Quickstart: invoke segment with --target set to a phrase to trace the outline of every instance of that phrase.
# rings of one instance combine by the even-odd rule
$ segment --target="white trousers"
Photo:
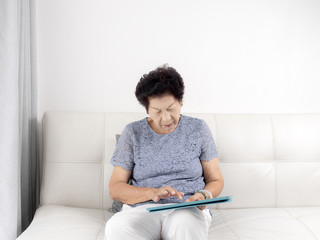
[[[209,209],[200,210],[196,207],[181,209],[164,211],[149,213],[145,208],[159,206],[158,204],[148,204],[136,207],[132,207],[128,205],[124,204],[122,211],[117,213],[107,222],[105,232],[105,240],[128,240],[132,239],[137,240],[161,240],[159,239],[168,240],[207,240],[209,227],[212,219],[210,214]]]

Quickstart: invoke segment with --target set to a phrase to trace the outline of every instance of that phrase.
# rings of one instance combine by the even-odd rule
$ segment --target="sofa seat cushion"
[[[98,209],[78,208],[53,205],[46,205],[37,209],[36,213],[32,222],[26,231],[21,234],[18,240],[73,240],[104,240],[104,232],[106,220],[110,218],[113,214],[107,211]]]
[[[311,240],[320,239],[320,207],[301,208],[261,208],[213,210],[213,220],[209,232],[209,240],[239,240],[302,240]],[[104,234],[106,221],[111,218],[113,214],[106,210],[70,207],[53,205],[46,205],[37,209],[34,219],[29,227],[17,240],[78,240],[104,240]]]
[[[209,240],[217,239],[232,240],[230,239],[261,240],[302,240],[300,239],[311,240],[320,239],[320,207],[300,207],[298,208],[263,208],[214,210],[213,211],[214,218],[209,231]]]

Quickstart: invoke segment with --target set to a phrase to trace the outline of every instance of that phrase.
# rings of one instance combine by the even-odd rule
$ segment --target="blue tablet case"
[[[186,208],[200,206],[205,205],[216,204],[220,203],[231,202],[232,200],[232,196],[224,196],[226,197],[221,197],[203,200],[191,202],[174,204],[170,205],[161,206],[155,207],[147,208],[145,209],[149,212],[155,212],[168,210],[175,209]]]

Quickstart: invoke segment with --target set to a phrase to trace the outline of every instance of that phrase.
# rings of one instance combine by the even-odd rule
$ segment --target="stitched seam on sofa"
[[[246,206],[244,207],[222,207],[219,209],[224,210],[238,210],[243,209],[241,210],[246,209],[279,209],[275,207],[270,206],[272,207],[264,207],[250,206]],[[217,203],[216,205],[218,205]]]
[[[102,162],[100,161],[62,161],[64,162],[60,161],[51,161],[47,163],[78,163],[76,164],[83,163],[94,163],[99,164]]]
[[[299,163],[310,162],[319,162],[320,160],[320,159],[312,159],[302,158],[305,160],[298,160],[300,161],[296,160],[291,160],[292,158],[288,159],[281,159],[277,161],[280,162],[291,162],[295,163],[295,162]]]
[[[301,219],[294,217],[297,221],[298,221],[305,227],[308,232],[310,232],[313,237],[317,240],[319,240],[319,239],[311,229],[303,222],[302,221]]]
[[[104,179],[105,157],[105,153],[106,131],[105,133],[106,129],[105,125],[106,119],[106,114],[102,115],[104,116],[103,133],[103,139],[101,149],[102,147],[101,169],[102,167],[101,174],[101,208],[103,210],[104,208],[104,193],[105,183]],[[105,221],[105,216],[104,211],[101,212],[103,213],[103,218]]]
[[[96,235],[96,238],[94,239],[98,239],[100,233],[103,228],[104,224],[105,226],[105,221],[101,226],[99,230]]]
[[[276,157],[275,154],[276,150],[275,147],[276,149],[275,142],[275,131],[273,119],[271,115],[269,115],[270,123],[271,123],[272,133],[272,141],[273,149],[272,147],[273,151],[273,160],[276,161]]]
[[[44,208],[53,207],[73,209],[80,209],[91,210],[95,210],[101,212],[105,211],[100,209],[95,208],[79,207],[74,207],[62,205],[52,204],[48,204],[44,206],[41,207]],[[98,221],[104,221],[104,217],[101,218],[103,219],[98,219],[95,217],[85,217],[81,216],[65,215],[57,215],[56,217],[61,217],[59,216],[66,217],[79,217],[83,219],[90,219]],[[50,215],[45,217],[46,216],[38,217],[41,219],[49,217],[53,217],[52,216]],[[33,221],[38,220],[35,217]],[[40,209],[40,207],[36,210]],[[54,217],[56,216],[53,216]]]
[[[221,210],[218,210],[219,213],[223,221],[228,229],[233,233],[236,238],[240,240],[241,239],[237,233],[233,230],[227,221]]]
[[[243,218],[236,220],[231,221],[234,223],[240,222],[249,221],[255,220],[254,221],[277,217],[278,218],[282,217],[286,218],[288,217],[292,217],[291,215],[286,209],[282,208],[270,208],[271,209],[282,209],[284,213],[288,214],[286,216],[276,215],[269,216],[263,217],[253,218],[255,217],[244,219],[246,218]],[[231,210],[246,209],[251,209],[249,208],[233,208],[231,209],[224,209],[222,210],[227,210],[227,211]],[[259,208],[258,209],[265,209],[265,210],[269,208]],[[258,208],[254,208],[256,209]]]
[[[318,216],[316,215],[320,216],[320,213],[316,213],[318,214],[313,214],[301,215],[295,217],[297,218],[309,217]],[[294,217],[293,215],[292,217]]]
[[[35,223],[37,222],[41,222],[48,219],[57,218],[61,218],[65,220],[65,219],[69,218],[73,218],[83,220],[89,220],[93,222],[101,223],[105,223],[105,221],[101,219],[101,220],[91,217],[74,216],[68,215],[62,215],[54,216],[48,215],[50,216],[43,216],[35,218],[32,222]]]
[[[100,190],[101,196],[101,210],[103,210],[103,206],[104,202],[103,200],[104,192],[104,163],[101,163],[101,180],[100,178],[101,184],[101,192]]]
[[[268,219],[277,218],[293,218],[290,216],[266,216],[268,217],[264,217],[254,218],[255,217],[249,218],[242,218],[235,220],[230,221],[234,224],[238,223],[242,223],[254,221],[264,220]]]
[[[245,160],[245,158],[241,159],[242,158],[238,158],[233,161],[231,160],[233,159],[225,159],[224,158],[223,163],[272,163],[276,161],[270,160],[270,161],[263,159],[260,162],[259,158],[258,160],[250,161],[242,161],[240,160]],[[308,160],[295,161],[297,160],[278,160],[275,162],[280,163],[320,163],[320,159],[318,160],[310,160],[306,159]],[[242,162],[239,162],[240,161]]]
[[[236,159],[234,160],[236,161],[229,160],[231,159],[227,160],[223,160],[223,163],[232,163],[241,164],[246,163],[246,164],[250,163],[248,164],[257,163],[274,163],[274,161],[273,160],[267,161],[268,160],[256,161],[249,161],[245,160],[247,161],[237,162],[243,160],[239,158]]]
[[[274,206],[277,207],[278,207],[278,177],[277,179],[278,171],[278,167],[275,154],[276,149],[275,148],[275,132],[273,120],[271,115],[269,115],[270,123],[271,123],[272,133],[272,142],[273,148],[272,146],[273,151],[274,169],[274,178],[275,176],[274,185],[275,197],[274,202]]]
[[[278,164],[276,161],[274,164],[275,180],[275,184],[274,182],[275,186],[275,207],[278,207],[279,206],[278,191]]]
[[[302,222],[303,221],[298,218],[299,217],[294,217],[287,209],[283,208],[291,217],[295,219],[301,223],[301,225],[303,225],[308,232],[311,233],[311,234],[316,240],[320,240],[319,239],[307,225]]]

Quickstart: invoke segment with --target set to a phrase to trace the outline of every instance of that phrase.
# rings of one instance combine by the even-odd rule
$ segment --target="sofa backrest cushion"
[[[212,132],[218,151],[225,183],[221,196],[233,195],[233,203],[221,204],[220,208],[270,207],[311,206],[320,206],[320,114],[238,114],[184,113],[187,115],[204,119]],[[126,124],[147,117],[145,113],[101,113],[79,112],[52,112],[44,113],[43,124],[43,173],[40,200],[41,205],[53,204],[80,207],[107,209],[111,207],[112,201],[109,197],[108,184],[113,168],[109,162],[116,145],[116,135],[121,133]]]

